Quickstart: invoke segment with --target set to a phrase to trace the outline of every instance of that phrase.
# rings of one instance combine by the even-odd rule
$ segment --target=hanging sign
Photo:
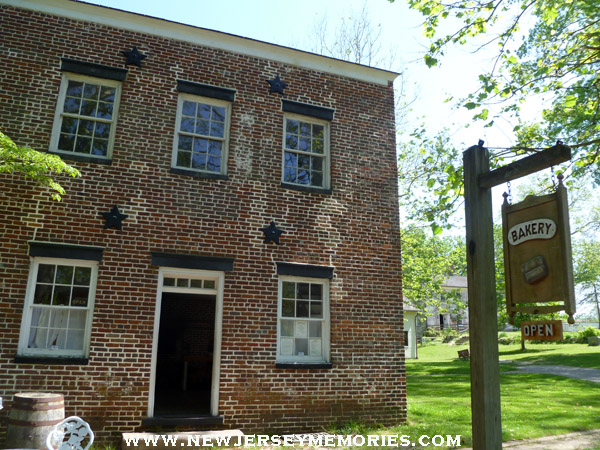
[[[559,175],[559,185],[553,194],[541,196],[529,196],[522,202],[511,205],[505,199],[502,210],[507,312],[512,323],[514,316],[517,312],[540,314],[562,311],[567,312],[569,323],[574,323],[575,301],[572,265],[572,254],[566,189],[562,183],[562,175]]]
[[[558,341],[563,340],[563,328],[561,320],[550,320],[546,321],[521,321],[521,332],[522,340]]]

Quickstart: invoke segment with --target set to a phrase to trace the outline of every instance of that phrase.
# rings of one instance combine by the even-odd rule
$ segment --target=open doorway
[[[215,287],[216,280],[198,279],[177,275],[172,277],[165,275],[160,300],[160,316],[157,329],[158,339],[156,343],[153,417],[178,416],[208,416],[212,414],[214,388],[213,384],[215,364],[218,364],[218,357],[215,362],[215,332],[217,301],[217,293]]]

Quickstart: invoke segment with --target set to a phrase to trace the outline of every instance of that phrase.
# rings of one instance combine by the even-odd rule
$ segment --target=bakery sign
[[[559,185],[554,193],[542,196],[529,196],[522,202],[510,205],[505,199],[502,209],[507,312],[511,321],[517,312],[536,314],[543,314],[564,311],[569,315],[568,322],[574,324],[575,303],[567,193],[559,174]]]

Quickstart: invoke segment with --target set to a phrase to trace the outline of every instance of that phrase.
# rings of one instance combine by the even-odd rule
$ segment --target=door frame
[[[214,342],[210,412],[210,416],[218,416],[220,372],[221,350],[223,302],[225,272],[220,271],[198,270],[167,267],[159,267],[152,345],[150,385],[148,403],[148,417],[154,417],[155,392],[156,384],[156,369],[158,353],[158,343],[163,292],[170,292],[192,294],[202,294],[215,295],[216,299],[215,310]],[[165,287],[163,282],[166,275],[176,277],[186,277],[198,279],[207,279],[215,281],[215,289],[189,288]]]

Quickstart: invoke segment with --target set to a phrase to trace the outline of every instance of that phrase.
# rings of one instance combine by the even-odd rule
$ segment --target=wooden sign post
[[[471,381],[473,450],[501,450],[502,446],[498,341],[493,235],[491,188],[495,186],[521,177],[569,160],[571,156],[569,148],[559,144],[547,150],[490,172],[488,151],[482,144],[468,148],[463,154],[464,174],[468,287]]]

